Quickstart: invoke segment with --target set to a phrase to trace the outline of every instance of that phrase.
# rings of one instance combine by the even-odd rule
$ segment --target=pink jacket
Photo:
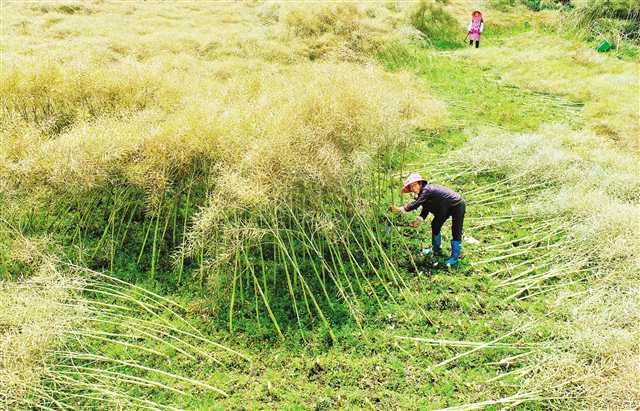
[[[469,40],[479,41],[480,37],[480,35],[483,31],[483,23],[482,19],[475,19],[475,18],[470,21],[468,28],[469,36]]]

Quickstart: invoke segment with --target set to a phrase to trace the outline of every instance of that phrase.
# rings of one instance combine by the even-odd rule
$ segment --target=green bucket
[[[599,52],[607,52],[611,50],[612,48],[612,46],[606,39],[599,44],[597,45],[596,50]]]

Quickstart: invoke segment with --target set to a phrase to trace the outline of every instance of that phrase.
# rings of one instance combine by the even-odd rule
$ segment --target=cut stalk
[[[155,279],[157,259],[158,255],[158,239],[159,225],[161,213],[159,209],[157,214],[153,237],[152,247],[151,270],[151,279],[153,280]]]
[[[55,353],[66,357],[72,360],[84,360],[102,362],[117,364],[127,367],[135,368],[141,370],[155,373],[200,387],[216,393],[224,397],[230,396],[222,390],[200,381],[161,370],[148,367],[134,362],[121,360],[107,357],[100,355],[85,353],[80,353],[69,351],[56,351]]]

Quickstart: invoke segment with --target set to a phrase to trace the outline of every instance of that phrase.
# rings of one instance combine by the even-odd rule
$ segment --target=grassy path
[[[425,85],[447,103],[451,118],[451,127],[463,128],[494,127],[515,132],[534,130],[544,123],[557,122],[564,122],[574,126],[579,126],[581,103],[570,101],[558,96],[527,91],[502,81],[500,74],[488,69],[486,65],[481,66],[474,61],[474,53],[491,53],[491,48],[451,52],[440,52],[414,47],[395,51],[391,50],[381,59],[389,70],[409,70],[425,80]]]

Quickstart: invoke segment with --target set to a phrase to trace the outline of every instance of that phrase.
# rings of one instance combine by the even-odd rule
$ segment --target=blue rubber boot
[[[459,260],[462,248],[462,244],[461,241],[455,241],[455,240],[451,242],[452,251],[451,252],[451,256],[446,262],[448,266],[453,266],[457,264]]]
[[[441,255],[442,254],[441,247],[442,238],[440,234],[436,234],[438,235],[432,236],[432,247],[423,249],[422,251],[425,256],[437,255]]]

